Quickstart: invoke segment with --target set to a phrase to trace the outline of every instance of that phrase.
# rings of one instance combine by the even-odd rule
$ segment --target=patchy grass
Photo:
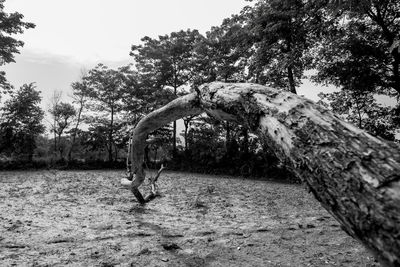
[[[122,188],[118,182],[124,173],[117,171],[39,171],[35,172],[0,172],[0,266],[52,266],[56,265],[93,266],[379,266],[363,247],[342,231],[339,225],[301,186],[264,181],[256,181],[185,173],[167,172],[160,177],[160,189],[162,195],[144,206],[138,204],[129,190]]]

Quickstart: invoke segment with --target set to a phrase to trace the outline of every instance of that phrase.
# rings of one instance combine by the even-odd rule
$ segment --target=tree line
[[[225,19],[221,25],[213,27],[204,35],[193,29],[177,31],[154,38],[144,37],[128,51],[134,63],[116,69],[100,64],[81,75],[80,79],[72,83],[73,101],[63,103],[59,94],[55,93],[51,100],[51,107],[45,111],[40,109],[41,96],[34,83],[23,85],[17,90],[7,83],[3,72],[0,76],[3,90],[10,98],[2,103],[0,123],[0,155],[5,159],[16,159],[30,162],[41,159],[46,163],[74,166],[96,162],[104,166],[123,166],[130,131],[143,116],[204,83],[215,81],[232,82],[251,82],[271,86],[296,93],[302,79],[306,77],[321,85],[334,85],[341,89],[338,93],[320,93],[320,104],[332,109],[336,114],[375,135],[393,141],[400,126],[400,2],[395,0],[341,0],[337,1],[275,0],[252,1],[239,13]],[[284,171],[284,163],[279,161],[246,126],[215,120],[205,115],[185,117],[181,123],[175,122],[149,135],[145,161],[149,168],[167,161],[169,168],[181,170],[263,176],[267,173]],[[7,14],[3,11],[2,19],[11,21],[0,25],[1,37],[11,42],[1,48],[2,65],[11,62],[22,43],[11,38],[6,34],[21,33],[35,25],[23,22],[21,14]],[[43,118],[46,111],[51,117],[50,136],[46,137]],[[382,94],[390,98],[397,104],[385,107],[378,100]]]

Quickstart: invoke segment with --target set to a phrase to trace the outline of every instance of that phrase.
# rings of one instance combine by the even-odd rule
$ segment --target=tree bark
[[[138,188],[143,182],[145,175],[142,165],[146,134],[172,121],[185,116],[198,114],[204,111],[218,119],[232,121],[246,126],[252,131],[257,133],[266,143],[304,182],[317,199],[341,224],[346,232],[363,243],[377,258],[384,266],[400,266],[400,147],[393,143],[374,137],[350,124],[343,121],[327,110],[311,101],[291,93],[255,84],[228,84],[215,82],[199,87],[196,92],[177,99],[162,108],[151,113],[142,119],[134,130],[132,147],[133,157],[132,171],[137,175],[131,186],[132,192],[138,197]]]

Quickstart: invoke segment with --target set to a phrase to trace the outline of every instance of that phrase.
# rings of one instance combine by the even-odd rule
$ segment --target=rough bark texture
[[[372,136],[348,123],[344,122],[329,111],[306,99],[291,93],[255,84],[238,84],[210,83],[200,87],[196,92],[178,99],[145,117],[134,130],[133,155],[133,171],[137,174],[131,188],[134,193],[146,177],[142,167],[145,140],[148,133],[172,121],[185,116],[197,114],[203,111],[214,117],[243,124],[260,136],[298,174],[321,203],[342,225],[345,231],[368,247],[384,266],[400,266],[400,148],[395,144]]]
[[[145,203],[147,199],[142,196],[138,189],[145,179],[145,172],[143,166],[146,143],[146,140],[149,133],[171,122],[181,118],[184,116],[195,115],[202,112],[199,105],[199,100],[196,94],[189,94],[173,101],[161,108],[145,116],[137,125],[133,131],[132,135],[131,152],[132,150],[131,159],[132,165],[131,173],[135,173],[135,178],[131,184],[131,190],[140,203]],[[155,182],[151,185],[155,187]],[[148,200],[153,197],[147,197]]]

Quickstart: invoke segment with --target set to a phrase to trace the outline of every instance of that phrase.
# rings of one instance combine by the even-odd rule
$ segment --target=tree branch
[[[138,189],[145,177],[142,164],[146,137],[148,133],[174,120],[190,115],[199,114],[203,111],[218,119],[238,122],[259,135],[266,143],[304,182],[317,199],[341,224],[347,233],[359,240],[372,251],[379,261],[386,266],[400,266],[400,180],[397,176],[400,172],[400,147],[393,143],[374,137],[350,124],[343,121],[327,110],[311,101],[291,93],[255,84],[228,84],[216,82],[200,86],[196,92],[177,99],[162,108],[151,113],[139,122],[133,133],[133,162],[132,171],[137,174],[130,188],[140,202],[144,203],[149,200],[142,197]]]

